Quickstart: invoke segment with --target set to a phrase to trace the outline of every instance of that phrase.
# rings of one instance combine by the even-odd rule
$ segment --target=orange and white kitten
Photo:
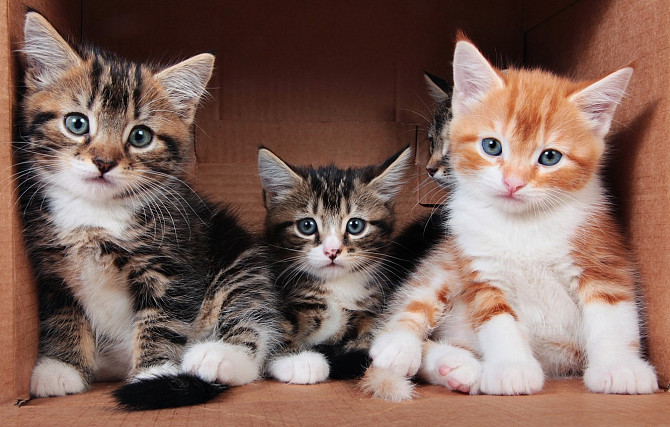
[[[616,223],[607,208],[607,200],[599,175],[607,146],[604,139],[633,71],[627,66],[595,82],[576,82],[536,70],[508,69],[504,73],[492,66],[470,42],[462,40],[456,44],[454,59],[454,89],[449,137],[449,159],[453,185],[448,204],[448,226],[452,233],[446,242],[428,256],[405,285],[403,298],[397,299],[370,351],[373,362],[363,381],[363,387],[379,397],[398,401],[413,396],[409,377],[419,373],[424,380],[463,392],[502,395],[532,394],[541,390],[546,377],[582,375],[586,386],[591,392],[631,394],[651,393],[658,389],[654,368],[640,356],[639,318],[635,298],[635,267]]]

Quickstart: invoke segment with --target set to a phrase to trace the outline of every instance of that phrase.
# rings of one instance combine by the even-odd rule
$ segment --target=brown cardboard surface
[[[630,236],[630,244],[638,256],[641,279],[649,321],[648,334],[651,360],[658,370],[661,384],[667,386],[670,381],[670,317],[666,314],[670,303],[665,255],[670,249],[670,221],[668,217],[670,186],[670,151],[659,149],[658,141],[665,140],[670,119],[670,100],[668,96],[670,85],[670,9],[666,0],[648,0],[639,2],[617,1],[578,1],[527,33],[526,41],[526,55],[530,63],[583,78],[597,79],[635,60],[635,71],[625,97],[616,114],[610,139],[608,180],[617,204],[617,210]]]
[[[208,404],[191,407],[135,413],[117,412],[109,393],[116,385],[98,384],[92,392],[59,398],[37,399],[20,408],[5,407],[0,410],[2,419],[23,427],[47,425],[53,426],[80,425],[92,426],[125,425],[294,425],[298,426],[333,425],[427,425],[482,426],[488,427],[492,425],[541,426],[601,425],[606,426],[642,426],[665,425],[670,416],[670,396],[667,392],[644,396],[599,395],[587,393],[578,380],[549,382],[541,393],[533,396],[469,396],[450,392],[439,386],[420,386],[417,391],[420,397],[410,402],[392,403],[370,398],[355,388],[354,383],[337,381],[305,386],[280,384],[272,381],[264,381],[232,389]]]

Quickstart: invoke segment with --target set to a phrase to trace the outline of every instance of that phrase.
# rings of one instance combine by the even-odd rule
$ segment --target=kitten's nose
[[[510,195],[515,193],[526,185],[526,183],[523,179],[514,176],[504,177],[504,184],[506,188]]]
[[[328,256],[331,260],[335,260],[340,253],[342,252],[341,248],[334,248],[330,249],[325,249],[324,251],[327,257]]]
[[[437,168],[426,168],[428,173],[430,177],[434,177],[438,170]]]
[[[92,161],[98,169],[103,176],[106,173],[117,165],[117,161],[115,160],[106,160],[99,158],[95,157]]]

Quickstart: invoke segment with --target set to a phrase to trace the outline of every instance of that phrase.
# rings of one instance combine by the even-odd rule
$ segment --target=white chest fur
[[[55,224],[60,230],[69,231],[81,228],[103,228],[112,235],[121,238],[133,216],[131,208],[123,202],[118,200],[100,201],[92,201],[75,195],[58,187],[53,187],[49,192],[48,202],[52,211]]]
[[[531,339],[531,343],[547,342],[579,344],[581,333],[581,315],[576,294],[579,275],[582,271],[574,264],[572,240],[582,224],[588,220],[588,205],[578,201],[561,206],[552,213],[532,213],[522,218],[498,211],[491,206],[456,192],[451,202],[451,212],[450,225],[459,246],[465,255],[472,260],[472,268],[480,273],[480,277],[503,290],[508,301],[518,316],[520,326]]]

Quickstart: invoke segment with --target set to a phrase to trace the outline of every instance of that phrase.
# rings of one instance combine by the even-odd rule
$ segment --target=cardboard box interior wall
[[[670,304],[670,290],[666,286],[665,255],[670,247],[670,225],[666,214],[670,182],[670,151],[656,143],[667,139],[670,56],[670,10],[664,0],[554,0],[539,3],[531,0],[415,1],[392,0],[323,2],[258,0],[245,2],[129,0],[106,1],[76,0],[20,2],[11,0],[0,4],[0,99],[6,107],[1,114],[0,191],[0,403],[25,394],[37,349],[37,315],[35,291],[23,250],[11,174],[11,139],[17,136],[13,124],[20,71],[18,55],[26,6],[42,11],[60,31],[75,40],[87,40],[132,59],[170,62],[204,51],[216,51],[216,72],[209,86],[212,97],[198,113],[196,136],[197,163],[191,172],[195,187],[217,199],[238,206],[247,224],[258,230],[264,214],[256,165],[256,147],[265,144],[292,163],[363,165],[380,161],[409,143],[417,148],[416,170],[397,208],[405,219],[426,213],[437,199],[429,190],[415,191],[425,175],[427,117],[432,104],[422,82],[423,69],[450,79],[454,32],[460,27],[495,63],[537,66],[586,79],[596,79],[635,60],[636,69],[628,94],[615,118],[607,179],[632,248],[637,252],[647,306],[650,356],[664,385],[670,380],[670,322],[665,310]]]

